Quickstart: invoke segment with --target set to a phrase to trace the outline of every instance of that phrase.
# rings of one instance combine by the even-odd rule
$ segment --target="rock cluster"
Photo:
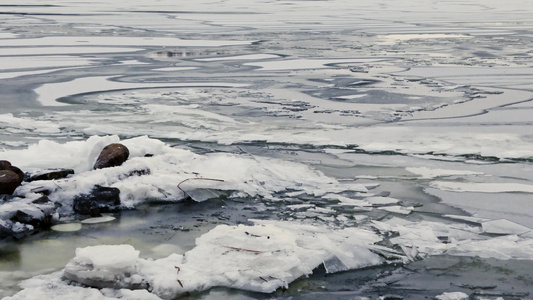
[[[51,201],[48,197],[51,191],[45,189],[41,190],[32,190],[32,192],[43,194],[40,198],[34,200],[26,199],[24,195],[13,195],[18,187],[28,182],[43,180],[54,180],[67,178],[75,173],[73,169],[49,169],[25,174],[18,168],[5,160],[0,160],[0,205],[6,203],[13,207],[21,207],[4,214],[0,220],[0,238],[10,237],[19,238],[40,228],[45,228],[51,226],[53,222],[53,215],[61,204]],[[102,213],[116,211],[120,205],[120,189],[96,185],[90,193],[77,195],[73,199],[73,211],[78,214],[96,216]],[[94,165],[94,169],[99,169],[119,166],[129,158],[129,149],[122,144],[114,143],[105,147],[101,152]],[[132,175],[143,175],[149,173],[146,169]],[[21,202],[20,206],[16,205],[16,202]]]

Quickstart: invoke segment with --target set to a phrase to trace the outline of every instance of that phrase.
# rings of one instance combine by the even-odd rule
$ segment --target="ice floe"
[[[196,240],[196,247],[182,255],[174,254],[158,260],[139,259],[139,251],[128,245],[106,245],[80,248],[76,249],[76,255],[66,266],[62,275],[72,281],[96,288],[131,289],[145,289],[163,299],[173,299],[180,295],[191,292],[196,292],[219,286],[269,293],[279,288],[287,287],[289,283],[302,276],[311,274],[318,265],[324,264],[329,273],[371,266],[383,263],[383,258],[367,249],[381,238],[370,230],[354,228],[335,230],[308,225],[287,222],[265,221],[256,221],[257,225],[249,226],[240,225],[236,226],[219,225]],[[25,290],[11,299],[30,299],[25,297],[38,292],[51,296],[53,288],[60,294],[65,290],[78,289],[64,284],[61,289],[51,283],[49,279],[40,281],[37,277],[27,281]],[[87,288],[85,292],[91,291],[98,293],[97,289]],[[55,273],[49,277],[62,276]],[[53,280],[58,286],[62,282]]]
[[[513,234],[520,235],[531,231],[531,229],[529,228],[504,219],[497,220],[489,220],[481,223],[482,228],[483,232],[491,234],[506,234],[504,235]]]
[[[334,64],[364,63],[379,61],[384,59],[366,58],[359,59],[296,59],[279,61],[257,62],[246,63],[245,65],[261,67],[260,68],[261,71],[277,71],[290,70],[309,69],[313,69],[328,68],[327,65]]]
[[[533,185],[516,183],[486,183],[464,182],[433,181],[430,185],[435,188],[449,191],[462,192],[472,192],[493,193],[516,192],[529,193],[533,193]]]
[[[12,48],[4,47],[0,49],[0,56],[11,56],[14,52],[17,55],[55,55],[78,54],[108,53],[123,53],[139,51],[143,50],[142,48],[110,47],[96,47],[89,46],[85,47],[42,47]]]
[[[74,56],[52,56],[54,55],[47,56],[41,55],[43,56],[19,57],[14,57],[0,56],[0,70],[4,71],[7,70],[30,69],[52,68],[65,67],[75,67],[93,65],[102,60],[99,58],[86,58]]]
[[[118,40],[116,37],[104,36],[49,36],[49,37],[18,39],[10,39],[5,41],[5,46],[47,46],[51,45],[64,46],[77,46],[84,45],[107,46],[131,46],[135,47],[144,46],[154,46],[181,47],[185,46],[208,47],[216,47],[228,45],[247,45],[252,43],[254,41],[231,41],[209,40],[188,40],[171,37],[120,37]]]
[[[252,220],[253,225],[220,225],[196,239],[196,246],[183,254],[173,254],[157,260],[140,258],[140,252],[129,245],[105,245],[77,248],[75,257],[60,272],[38,276],[22,282],[22,291],[5,300],[30,299],[37,294],[57,297],[79,293],[99,299],[115,299],[129,293],[133,299],[173,299],[187,293],[204,291],[213,287],[226,287],[266,293],[270,293],[280,288],[285,288],[293,281],[302,276],[310,275],[317,266],[323,265],[328,273],[343,271],[391,263],[406,263],[432,255],[444,254],[504,259],[533,259],[532,241],[512,234],[493,238],[479,235],[480,227],[458,224],[446,224],[431,222],[415,222],[394,218],[384,222],[372,221],[372,228],[356,227],[343,228],[288,221]],[[394,233],[389,240],[396,248],[382,244],[388,233]],[[456,294],[442,294],[443,299],[455,299]]]

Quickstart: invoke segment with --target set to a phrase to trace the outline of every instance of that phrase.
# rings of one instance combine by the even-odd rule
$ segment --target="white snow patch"
[[[90,264],[92,265],[95,271],[104,270],[120,270],[124,269],[128,270],[132,270],[139,256],[140,252],[136,250],[130,245],[108,245],[104,247],[100,246],[92,246],[76,249],[76,257],[77,263]]]
[[[13,114],[10,113],[6,114],[0,114],[0,126],[2,126],[4,130],[22,130],[30,132],[36,132],[49,134],[58,133],[60,132],[59,126],[56,123],[48,121],[39,121],[34,119],[15,117]]]

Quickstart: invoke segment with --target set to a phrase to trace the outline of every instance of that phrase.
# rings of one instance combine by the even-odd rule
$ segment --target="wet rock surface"
[[[30,182],[38,180],[53,180],[66,178],[70,175],[74,174],[74,170],[70,169],[64,169],[58,168],[60,169],[51,169],[43,170],[31,173],[27,173],[25,177],[25,181]]]
[[[119,166],[127,160],[129,156],[129,151],[127,147],[121,144],[117,143],[112,143],[114,144],[110,144],[103,148],[94,165],[93,169],[99,169],[117,166]]]
[[[14,191],[19,185],[21,181],[20,180],[18,175],[14,172],[10,170],[0,170],[0,194],[12,194]]]
[[[12,194],[14,191],[20,184],[23,180],[24,176],[23,172],[17,167],[12,165],[9,161],[1,160],[0,163],[0,194]]]
[[[101,213],[109,212],[117,210],[120,203],[120,191],[118,188],[98,186],[95,186],[90,194],[84,194],[76,196],[74,200],[73,208],[75,212],[83,215],[100,216]]]

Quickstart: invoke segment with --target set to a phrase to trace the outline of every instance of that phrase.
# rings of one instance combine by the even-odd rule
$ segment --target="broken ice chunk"
[[[395,204],[399,202],[400,200],[394,198],[388,197],[369,197],[364,199],[371,204],[378,205],[382,205]]]
[[[76,249],[76,258],[91,264],[96,268],[117,269],[132,268],[140,252],[136,250],[130,245],[110,245],[106,247],[95,246]]]
[[[131,245],[107,245],[105,246],[92,246],[76,249],[76,257],[69,262],[66,266],[63,275],[67,279],[81,283],[91,287],[104,288],[120,288],[124,287],[133,288],[146,288],[146,283],[140,275],[135,274],[139,251],[135,250]]]
[[[481,218],[473,216],[465,216],[457,215],[445,214],[447,215],[443,215],[443,217],[452,218],[450,219],[460,220],[468,222],[480,224],[484,222],[491,220],[489,219]]]
[[[497,220],[487,221],[482,223],[482,229],[484,233],[493,234],[514,234],[518,235],[526,233],[532,230],[529,228],[505,219],[499,219]]]
[[[446,292],[442,294],[437,296],[436,295],[436,299],[441,300],[464,300],[469,299],[469,296],[466,294],[462,292]]]
[[[409,214],[413,211],[414,207],[393,206],[392,206],[387,206],[383,207],[380,207],[381,210],[384,210],[389,212],[401,214],[405,214],[405,215]]]

